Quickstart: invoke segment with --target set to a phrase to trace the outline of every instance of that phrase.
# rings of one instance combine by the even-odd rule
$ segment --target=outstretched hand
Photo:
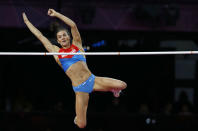
[[[48,11],[48,15],[53,17],[54,16],[55,16],[56,11],[53,9],[49,9]]]
[[[25,13],[23,12],[22,14],[24,22],[28,21],[28,19]]]

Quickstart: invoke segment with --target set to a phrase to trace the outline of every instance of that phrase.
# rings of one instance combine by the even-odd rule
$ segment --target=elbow
[[[72,22],[70,25],[71,28],[77,28],[77,27],[76,23]]]

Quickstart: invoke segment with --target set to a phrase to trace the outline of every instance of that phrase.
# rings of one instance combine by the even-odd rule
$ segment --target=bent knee
[[[121,87],[124,89],[127,87],[127,83],[122,81]]]
[[[78,123],[77,121],[77,126],[80,128],[85,128],[86,126],[86,122],[80,121]]]

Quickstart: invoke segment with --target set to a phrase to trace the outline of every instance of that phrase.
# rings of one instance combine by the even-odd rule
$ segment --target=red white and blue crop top
[[[71,65],[79,61],[84,61],[86,64],[86,60],[84,56],[82,55],[58,55],[59,59],[59,61],[60,61],[63,68],[65,72],[66,72]],[[66,49],[60,48],[59,53],[79,53],[81,52],[78,47],[72,44],[73,45],[69,46],[71,47]]]

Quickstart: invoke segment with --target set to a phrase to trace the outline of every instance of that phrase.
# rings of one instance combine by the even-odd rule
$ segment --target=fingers
[[[24,21],[28,20],[26,14],[23,12],[22,14]]]
[[[27,16],[26,15],[24,12],[22,14],[23,18]]]
[[[48,11],[48,15],[50,15],[50,17],[52,13],[52,9],[49,9]]]
[[[53,9],[49,9],[48,11],[48,15],[51,16],[55,16],[55,12],[57,12]]]
[[[48,11],[48,15],[52,16],[54,12],[54,10],[53,9],[49,9]]]

